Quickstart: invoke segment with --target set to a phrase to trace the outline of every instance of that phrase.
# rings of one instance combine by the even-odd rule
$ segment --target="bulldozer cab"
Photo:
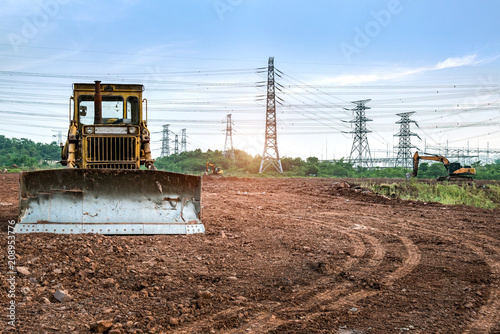
[[[121,125],[129,124],[132,125],[139,125],[142,118],[142,94],[144,87],[141,85],[104,84],[101,89],[102,103],[102,124]],[[94,125],[95,120],[94,97],[95,86],[91,84],[74,84],[73,88],[74,94],[75,112],[74,119],[81,125]]]
[[[70,105],[70,116],[71,122],[68,134],[68,141],[63,150],[61,163],[65,166],[84,168],[100,168],[139,169],[142,164],[149,169],[154,167],[150,146],[149,133],[146,120],[147,110],[143,108],[143,101],[142,94],[144,89],[143,85],[115,84],[101,84],[97,80],[95,84],[75,83],[73,87],[72,105]]]

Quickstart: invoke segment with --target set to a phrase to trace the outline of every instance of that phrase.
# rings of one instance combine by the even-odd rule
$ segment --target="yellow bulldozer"
[[[204,233],[204,227],[200,219],[201,203],[201,177],[161,171],[156,170],[150,147],[150,133],[147,127],[147,100],[142,97],[144,89],[143,85],[115,84],[101,84],[100,80],[93,83],[74,83],[69,110],[70,123],[67,140],[61,151],[61,164],[67,168],[22,173],[20,177],[20,212],[16,233],[61,233],[66,234],[89,233],[134,235],[139,234],[181,234]]]

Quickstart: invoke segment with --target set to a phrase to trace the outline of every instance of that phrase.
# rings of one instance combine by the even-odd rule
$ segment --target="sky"
[[[154,156],[161,156],[162,125],[169,124],[171,138],[185,127],[187,135],[187,149],[225,149],[226,114],[231,114],[234,123],[233,146],[254,155],[262,154],[264,146],[268,57],[274,57],[277,104],[278,149],[281,156],[328,159],[348,158],[353,144],[352,126],[354,101],[369,99],[366,112],[369,144],[373,157],[391,157],[399,139],[398,113],[411,112],[412,144],[420,151],[449,147],[468,149],[487,148],[500,150],[500,114],[499,91],[500,37],[497,14],[500,10],[500,1],[467,1],[393,0],[373,1],[335,0],[323,1],[203,0],[155,1],[4,0],[0,18],[0,134],[9,137],[28,138],[38,142],[52,142],[59,132],[66,134],[68,126],[68,104],[74,82],[132,83],[143,84],[148,102],[148,125],[152,133]]]

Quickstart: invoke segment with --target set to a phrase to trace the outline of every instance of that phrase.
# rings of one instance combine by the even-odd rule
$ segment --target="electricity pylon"
[[[179,144],[178,135],[176,134],[175,133],[174,149],[174,154],[179,154]]]
[[[223,154],[226,158],[229,158],[235,161],[235,155],[234,153],[232,136],[233,128],[232,130],[233,123],[231,119],[231,114],[226,115],[226,133],[225,144]]]
[[[410,115],[414,114],[416,112],[408,112],[404,113],[400,113],[395,115],[402,117],[396,124],[400,124],[400,131],[393,136],[399,137],[399,144],[395,148],[397,151],[397,155],[395,165],[397,167],[411,168],[413,163],[412,158],[411,149],[416,147],[411,144],[411,136],[415,136],[421,139],[417,134],[410,131],[410,123],[414,123],[418,127],[419,127],[416,121],[409,119]]]
[[[186,131],[186,129],[185,128],[181,130],[181,152],[186,152],[187,148]]]
[[[163,125],[162,136],[162,144],[161,157],[165,157],[170,155],[170,149],[169,130],[169,124],[165,125]]]
[[[372,99],[367,99],[365,100],[353,101],[352,103],[356,104],[356,108],[350,109],[345,109],[355,112],[355,119],[346,122],[355,124],[354,130],[346,133],[350,133],[354,134],[353,143],[349,158],[349,162],[353,164],[353,166],[360,167],[373,167],[373,163],[367,137],[367,133],[372,132],[366,128],[366,121],[372,121],[372,119],[368,119],[365,115],[365,109],[372,109],[364,105]]]
[[[266,116],[266,128],[264,149],[260,166],[259,173],[264,172],[271,164],[279,173],[283,173],[281,162],[278,151],[277,140],[277,126],[276,112],[275,89],[274,57],[270,57],[268,63],[268,74],[267,93]]]

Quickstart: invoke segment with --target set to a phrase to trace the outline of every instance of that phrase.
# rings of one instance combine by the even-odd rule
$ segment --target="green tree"
[[[5,166],[10,166],[14,163],[20,167],[34,167],[47,166],[49,161],[58,161],[60,158],[60,148],[55,141],[49,144],[43,143],[37,143],[25,138],[17,139],[19,138],[8,138],[0,134],[0,165]]]

